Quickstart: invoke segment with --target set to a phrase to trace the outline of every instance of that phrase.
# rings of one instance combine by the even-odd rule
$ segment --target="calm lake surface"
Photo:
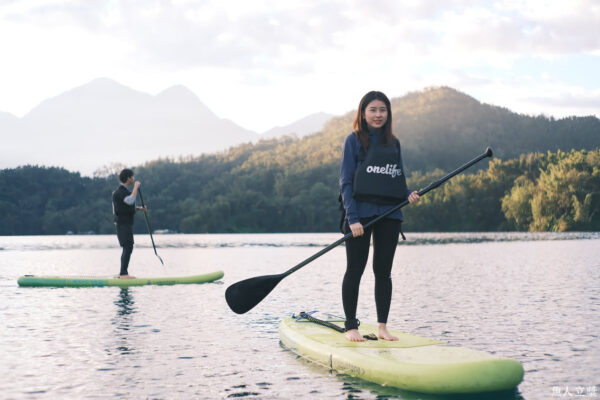
[[[278,323],[291,312],[315,310],[342,315],[341,282],[345,267],[345,251],[341,245],[282,281],[266,299],[245,315],[231,313],[223,297],[226,287],[244,278],[284,272],[338,239],[340,234],[272,234],[268,235],[154,235],[159,254],[165,261],[165,267],[156,259],[148,236],[137,235],[129,273],[138,276],[182,276],[222,270],[226,273],[220,282],[198,285],[150,286],[131,288],[18,288],[19,275],[116,275],[119,270],[120,249],[114,236],[68,236],[0,237],[0,397],[6,399],[93,398],[212,399],[235,398],[288,399],[310,398],[321,399],[453,399],[465,397],[432,396],[410,393],[365,382],[304,361],[279,345]],[[519,233],[465,233],[461,234],[408,234],[408,241],[399,243],[393,271],[394,290],[389,325],[399,330],[516,359],[524,365],[525,379],[515,392],[467,398],[507,399],[600,398],[600,233],[539,234]],[[362,280],[358,316],[362,321],[376,321],[372,272],[368,268]]]

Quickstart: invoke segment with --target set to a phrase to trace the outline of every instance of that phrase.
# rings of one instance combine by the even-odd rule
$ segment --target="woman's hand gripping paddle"
[[[281,280],[293,273],[314,260],[352,237],[352,233],[348,233],[343,237],[297,265],[285,272],[280,274],[254,277],[235,283],[228,287],[225,293],[226,300],[231,310],[238,314],[244,314],[253,308],[267,296]],[[491,148],[488,147],[485,152],[437,181],[431,183],[425,188],[418,192],[419,196],[422,196],[483,159],[493,155]],[[377,218],[364,225],[364,228],[372,225],[408,204],[408,200],[405,200]]]
[[[144,214],[147,227],[151,240],[155,254],[158,258],[164,267],[164,263],[162,259],[157,253],[156,247],[153,239],[152,232],[152,231],[147,213],[144,202],[141,190],[142,189],[138,188],[138,192],[140,196],[141,203],[144,208]]]

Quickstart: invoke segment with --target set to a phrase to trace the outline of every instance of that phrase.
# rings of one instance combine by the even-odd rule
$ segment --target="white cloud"
[[[0,109],[21,115],[41,100],[100,76],[107,76],[140,90],[156,92],[174,84],[189,86],[216,113],[255,130],[265,130],[277,124],[282,125],[316,111],[340,113],[355,107],[363,92],[376,87],[394,97],[430,85],[448,85],[488,101],[488,93],[497,93],[496,98],[520,98],[523,102],[513,104],[530,109],[547,105],[534,100],[549,88],[539,83],[544,71],[519,71],[519,61],[529,57],[566,60],[575,55],[600,55],[600,5],[592,0],[556,1],[531,1],[504,0],[490,1],[456,0],[441,3],[433,0],[387,0],[289,1],[179,0],[148,2],[144,0],[24,0],[1,3],[0,8],[0,51],[3,56],[0,77]],[[576,86],[568,82],[559,82],[560,89],[552,89],[557,98],[582,98],[581,112],[589,112],[582,104],[594,104],[597,87],[592,79],[587,86]],[[255,105],[265,103],[277,98],[276,112],[263,119]],[[531,80],[523,81],[523,74],[531,76]],[[557,101],[553,110],[561,110]]]

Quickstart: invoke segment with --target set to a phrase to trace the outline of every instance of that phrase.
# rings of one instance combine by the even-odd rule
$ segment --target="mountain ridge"
[[[319,132],[323,127],[324,124],[335,115],[322,112],[318,112],[309,115],[284,126],[277,126],[270,129],[261,134],[261,138],[272,138],[284,135],[294,134],[298,137],[302,137],[308,135]]]
[[[233,145],[257,140],[259,135],[226,119],[220,118],[204,105],[193,92],[181,85],[172,86],[155,95],[140,92],[107,78],[99,78],[43,101],[20,119],[0,118],[0,138],[6,145],[0,150],[1,168],[26,164],[57,165],[89,175],[103,165],[116,162],[131,165],[140,164],[151,159],[222,151]]]
[[[4,145],[0,150],[1,168],[27,164],[56,165],[90,175],[96,170],[110,164],[137,165],[163,158],[193,157],[227,150],[242,143],[253,143],[296,132],[297,141],[288,141],[270,150],[289,160],[286,148],[290,146],[322,157],[320,162],[329,162],[339,157],[342,139],[351,132],[355,110],[339,116],[322,113],[315,113],[283,127],[276,127],[262,134],[245,129],[226,119],[220,118],[204,105],[198,96],[183,85],[173,85],[154,95],[134,90],[108,78],[99,78],[42,102],[22,118],[0,112],[0,140]],[[600,120],[594,116],[556,119],[550,117],[519,114],[503,107],[483,103],[453,88],[439,86],[411,92],[391,100],[394,132],[400,139],[406,166],[411,170],[451,169],[467,155],[478,153],[490,145],[499,158],[511,158],[523,153],[573,148],[589,148],[591,143],[600,143]],[[316,163],[314,156],[308,166]],[[250,157],[249,162],[258,158]]]

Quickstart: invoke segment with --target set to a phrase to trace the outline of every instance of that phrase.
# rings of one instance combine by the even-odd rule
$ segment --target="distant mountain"
[[[4,112],[0,112],[0,122],[7,121],[17,121],[18,119],[17,117],[12,114]]]
[[[325,123],[334,116],[332,114],[322,113],[316,113],[310,115],[284,127],[275,127],[263,133],[260,137],[267,139],[285,135],[295,134],[298,137],[302,137],[311,134],[316,133],[321,131]]]
[[[56,165],[89,174],[99,167],[113,163],[136,165],[152,159],[209,153],[225,149],[233,145],[257,140],[260,135],[241,127],[226,119],[219,118],[202,103],[196,95],[183,86],[174,86],[154,96],[128,88],[110,79],[101,78],[44,101],[21,119],[6,113],[0,113],[0,168],[28,164]]]
[[[600,159],[600,120],[594,116],[556,119],[550,117],[521,115],[500,107],[484,104],[465,94],[446,86],[412,93],[392,99],[393,131],[400,138],[409,187],[419,189],[482,153],[488,145],[494,149],[494,159],[486,159],[438,190],[431,192],[418,206],[405,208],[408,231],[467,231],[508,229],[510,224],[526,228],[534,218],[543,220],[550,215],[553,223],[534,225],[541,229],[597,230],[600,205],[596,196],[598,183],[594,176]],[[154,227],[188,233],[211,232],[330,232],[337,229],[340,215],[338,211],[339,173],[343,141],[351,131],[355,111],[327,120],[321,132],[300,138],[288,136],[238,145],[226,151],[192,157],[184,161],[152,160],[136,166],[136,176],[143,180]],[[106,178],[89,178],[58,168],[21,167],[0,171],[0,234],[59,234],[68,231],[110,233],[113,227],[110,209],[110,194],[117,178],[107,173]],[[187,98],[191,108],[200,114],[195,97],[179,86],[149,98],[152,105],[170,96]],[[544,212],[534,213],[531,200],[539,191],[558,195],[546,196]],[[503,214],[502,197],[511,194],[510,216]],[[176,111],[187,115],[183,101]],[[93,156],[96,150],[91,146],[85,153]],[[141,222],[136,229],[141,233],[146,228]],[[142,93],[137,102],[148,101]],[[63,115],[64,123],[69,123],[69,115]],[[112,115],[118,115],[118,110],[111,110]]]
[[[289,140],[262,153],[265,145],[250,145],[255,155],[248,162],[257,163],[261,160],[283,160],[280,169],[297,162],[307,168],[320,168],[327,164],[337,168],[344,137],[351,132],[355,111],[336,117],[321,113],[312,115],[282,128],[274,128],[261,135],[243,128],[228,120],[220,118],[207,108],[194,93],[182,86],[173,86],[155,96],[133,90],[103,77],[45,101],[21,119],[7,113],[0,113],[0,168],[31,164],[62,167],[89,175],[101,167],[113,164],[137,166],[160,158],[213,153],[241,143],[254,142],[287,133],[295,133],[300,139]],[[522,115],[501,107],[481,103],[470,96],[448,87],[435,87],[391,99],[395,134],[400,138],[406,171],[430,171],[436,168],[451,170],[491,146],[496,157],[504,159],[514,158],[525,153],[577,149],[593,149],[600,146],[600,120],[594,116],[574,117],[555,119],[551,117]],[[309,153],[306,161],[300,155]]]
[[[23,164],[22,153],[26,152],[24,146],[17,148],[17,144],[19,139],[20,129],[20,119],[10,113],[0,112],[0,168],[3,168],[7,166],[17,166]]]

